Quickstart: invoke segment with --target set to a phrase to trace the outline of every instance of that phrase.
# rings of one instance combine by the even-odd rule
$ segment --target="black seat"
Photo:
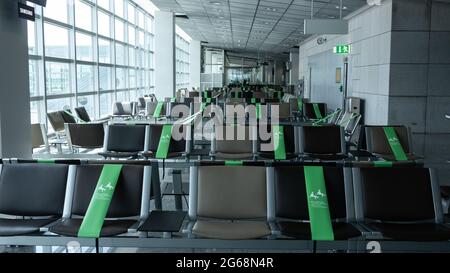
[[[385,240],[412,241],[445,241],[450,240],[450,228],[444,226],[436,221],[437,212],[436,207],[437,200],[434,200],[432,186],[435,182],[431,180],[430,170],[425,168],[409,167],[401,168],[363,168],[359,169],[359,173],[353,181],[360,185],[361,193],[355,193],[361,196],[360,200],[361,204],[356,204],[357,209],[360,208],[358,214],[358,220],[365,223],[368,228],[375,232],[379,232]]]
[[[270,139],[261,139],[262,135],[258,132],[258,141],[259,147],[258,149],[259,153],[259,157],[266,159],[274,159],[275,155],[274,150],[275,150],[273,138],[273,126],[267,125],[259,124],[259,126],[267,126],[266,132],[270,133]],[[284,135],[284,139],[286,155],[286,159],[292,159],[297,157],[296,149],[295,144],[296,141],[295,134],[296,127],[292,125],[284,125],[283,127]],[[260,129],[257,131],[260,132]]]
[[[327,113],[327,105],[326,103],[311,103],[307,102],[309,103],[304,103],[303,108],[303,114],[305,119],[308,120],[313,120],[320,119],[326,117]],[[314,107],[315,104],[317,105],[320,112],[321,117],[318,117],[315,112]]]
[[[79,148],[84,148],[89,149],[100,148],[103,146],[104,136],[104,128],[103,124],[93,124],[84,123],[80,124],[66,124],[66,135],[68,136],[69,146]]]
[[[140,215],[142,194],[143,176],[144,166],[138,166],[124,165],[122,168],[104,224],[101,231],[101,236],[109,237],[126,233],[131,226],[137,222],[129,217],[136,217]],[[88,208],[99,178],[104,165],[81,165],[77,167],[75,180],[71,214],[73,216],[69,219],[65,219],[49,229],[50,232],[64,236],[77,237],[80,226]]]
[[[311,240],[311,236],[310,223],[298,221],[309,221],[309,217],[307,197],[304,174],[304,167],[298,166],[275,167],[275,195],[276,215],[278,219],[278,223],[281,233],[286,236],[302,240]],[[323,167],[326,188],[333,228],[334,240],[345,240],[361,236],[361,232],[350,223],[352,217],[352,209],[346,207],[346,192],[343,168],[331,167]]]
[[[148,150],[141,154],[147,158],[155,158],[158,148],[162,132],[164,125],[160,124],[149,124],[149,145]],[[169,147],[167,158],[173,158],[182,156],[186,151],[186,139],[185,137],[180,140],[175,140],[172,133],[172,137],[170,142]],[[181,133],[185,132],[182,130],[186,130],[186,127],[183,126],[179,127]],[[175,127],[172,129],[175,130]]]
[[[52,127],[55,132],[59,132],[64,130],[64,124],[65,122],[60,110],[55,112],[53,112],[47,113],[47,117]]]
[[[299,136],[300,140],[299,151],[303,155],[323,160],[339,160],[347,158],[346,151],[344,132],[342,127],[333,125],[326,125],[324,126],[301,126]]]
[[[146,125],[124,125],[116,124],[114,125],[109,125],[107,129],[108,131],[107,138],[104,144],[104,151],[98,154],[106,158],[135,158],[139,156],[139,153],[143,152],[145,148],[145,137]]]
[[[65,123],[77,123],[77,122],[71,111],[72,110],[63,110],[65,111],[60,111],[62,116]]]
[[[18,217],[31,217],[31,219],[0,219],[0,236],[17,236],[38,233],[41,228],[59,219],[63,211],[68,169],[68,165],[32,164],[7,164],[2,167],[0,178],[0,214],[8,215]]]
[[[91,122],[91,119],[85,107],[79,107],[74,109],[78,117],[85,122]]]

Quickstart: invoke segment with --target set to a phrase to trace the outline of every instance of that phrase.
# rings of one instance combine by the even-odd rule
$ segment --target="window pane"
[[[129,69],[129,87],[131,88],[135,88],[136,86],[136,71],[133,69]]]
[[[45,52],[46,56],[62,58],[69,58],[70,55],[69,50],[69,33],[68,29],[67,29],[50,24],[46,23],[44,25],[45,32],[44,30],[45,42]]]
[[[114,93],[100,93],[100,117],[106,116],[110,114],[111,112],[112,106],[114,99]]]
[[[123,0],[116,0],[114,1],[115,3],[115,14],[121,17],[124,17],[124,5]]]
[[[114,89],[112,87],[112,69],[108,67],[100,67],[99,70],[99,85],[100,91],[110,90]]]
[[[66,94],[70,93],[70,81],[69,64],[50,62],[46,62],[46,76],[47,94],[50,95]]]
[[[47,0],[47,5],[44,9],[44,16],[52,19],[66,23],[68,23],[68,7],[67,0]]]
[[[29,63],[29,73],[30,95],[31,97],[38,96],[40,95],[39,88],[39,83],[38,81],[39,77],[38,65],[38,61],[32,60],[30,60]]]
[[[116,44],[116,64],[121,65],[126,65],[126,49],[124,45],[120,44]]]
[[[116,69],[116,89],[125,89],[126,87],[126,69],[121,68],[117,68],[119,69]]]
[[[77,101],[77,107],[81,107],[81,106],[85,107],[88,113],[91,117],[95,117],[96,116],[95,105],[95,95],[90,95],[88,96],[78,96]]]
[[[116,40],[118,40],[124,42],[124,23],[120,20],[116,19],[115,22],[115,36]]]
[[[102,63],[111,63],[111,42],[107,40],[101,39],[99,39],[99,62]]]
[[[110,10],[110,0],[97,0],[98,5],[103,8],[109,10]]]
[[[36,31],[35,27],[35,23],[31,21],[27,21],[28,33],[28,50],[29,54],[37,54],[36,39],[35,31]]]
[[[128,5],[128,21],[132,23],[133,24],[135,24],[135,9],[133,5],[129,4]]]
[[[116,96],[117,98],[117,100],[115,101],[121,102],[125,102],[130,100],[129,96],[129,92],[128,91],[125,91],[121,92],[117,92]]]
[[[75,22],[77,27],[87,30],[92,31],[92,8],[91,6],[84,3],[79,0],[77,0],[75,4]]]
[[[31,123],[45,123],[45,116],[43,116],[44,111],[45,112],[44,108],[44,104],[42,100],[40,101],[31,101],[30,104],[30,111]]]
[[[132,45],[136,45],[136,32],[134,26],[129,26],[128,29],[128,43]]]
[[[110,37],[111,35],[111,29],[110,16],[104,13],[99,11],[98,14],[98,33],[103,36]]]
[[[88,61],[93,61],[93,37],[89,35],[82,34],[77,32],[76,35],[76,39],[77,47],[76,45],[77,55],[77,60]]]
[[[136,56],[135,57],[136,51],[137,50],[133,47],[129,47],[129,57],[128,55],[129,61],[129,66],[135,66],[135,62]]]
[[[93,66],[83,65],[77,65],[77,88],[78,92],[90,92],[94,91],[94,68]]]

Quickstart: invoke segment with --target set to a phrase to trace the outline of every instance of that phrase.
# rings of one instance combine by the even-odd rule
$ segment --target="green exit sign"
[[[351,46],[349,45],[338,45],[334,47],[333,52],[336,54],[349,54],[351,49]]]

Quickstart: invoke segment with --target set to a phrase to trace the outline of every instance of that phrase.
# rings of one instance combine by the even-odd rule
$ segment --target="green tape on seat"
[[[39,159],[38,158],[37,163],[42,164],[55,164],[56,161],[53,159]]]
[[[162,129],[158,147],[156,154],[156,158],[161,159],[166,159],[168,155],[169,147],[172,136],[172,125],[164,125]]]
[[[256,102],[256,98],[251,98],[251,104],[255,104]]]
[[[374,163],[373,161],[373,166],[376,167],[380,167],[384,168],[389,167],[393,167],[393,162],[389,161],[375,161]]]
[[[304,166],[304,172],[308,204],[308,208],[310,221],[310,227],[312,236],[312,240],[323,241],[330,241],[334,240],[334,235],[331,220],[324,177],[323,167],[317,166]]]
[[[284,136],[284,128],[285,127],[276,125],[271,129],[273,130],[274,142],[274,147],[275,159],[278,160],[286,160],[286,154]]]
[[[171,98],[171,101],[169,102],[175,103],[176,102],[176,98]]]
[[[225,165],[228,166],[241,166],[243,165],[243,161],[225,161]]]
[[[404,150],[396,133],[394,128],[392,127],[384,127],[383,129],[392,151],[396,160],[399,161],[405,161],[409,159],[404,151]]]
[[[261,103],[257,103],[256,106],[256,117],[257,119],[261,119],[262,118],[262,114]]]
[[[200,111],[203,112],[206,108],[206,103],[201,102],[203,103],[201,103]]]
[[[303,109],[303,101],[300,99],[297,100],[298,111],[301,112]]]
[[[162,102],[158,102],[157,106],[156,107],[153,115],[155,118],[159,118],[161,115],[162,108],[164,103]]]
[[[212,98],[207,98],[206,101],[207,104],[211,104],[212,100]]]
[[[206,91],[203,92],[203,97],[206,98],[208,98],[208,92]]]
[[[315,113],[317,119],[322,119],[323,117],[321,112],[320,111],[319,105],[317,103],[313,103],[313,109]]]
[[[239,97],[239,92],[235,92],[234,94],[236,99],[240,98]]]
[[[102,227],[112,199],[122,167],[122,165],[110,165],[104,165],[99,179],[85,216],[78,232],[78,237],[96,238],[100,237]]]

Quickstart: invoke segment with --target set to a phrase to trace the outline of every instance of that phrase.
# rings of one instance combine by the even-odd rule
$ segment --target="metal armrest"
[[[145,221],[145,220],[141,221],[138,221],[130,227],[129,227],[127,231],[129,232],[127,233],[137,233],[138,231],[138,230]]]
[[[64,219],[60,218],[62,219],[59,219],[46,225],[46,226],[40,228],[39,231],[42,232],[48,232],[50,228],[56,225],[61,223]]]

